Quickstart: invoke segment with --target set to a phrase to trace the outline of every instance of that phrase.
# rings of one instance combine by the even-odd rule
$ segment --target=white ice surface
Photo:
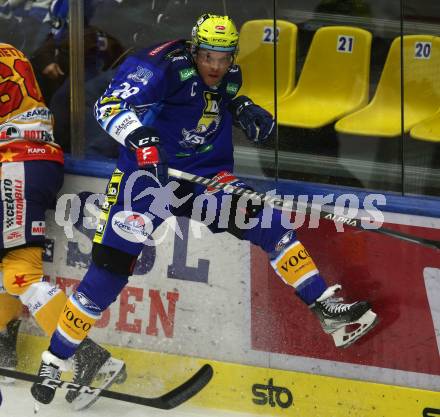
[[[172,410],[160,410],[144,406],[136,405],[116,400],[112,400],[107,398],[101,398],[89,409],[79,412],[72,410],[70,405],[64,400],[65,390],[58,390],[54,400],[50,405],[41,406],[37,414],[34,414],[34,401],[30,393],[30,383],[18,381],[11,385],[0,385],[3,398],[3,402],[0,407],[0,416],[5,417],[121,417],[231,417],[255,417],[255,415],[240,413],[231,413],[223,411],[196,409],[192,409],[188,405],[184,405]]]

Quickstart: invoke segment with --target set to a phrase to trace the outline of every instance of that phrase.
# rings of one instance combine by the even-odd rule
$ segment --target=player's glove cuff
[[[272,115],[268,111],[257,105],[249,98],[245,96],[239,96],[233,100],[229,105],[229,109],[232,114],[234,124],[242,128],[248,139],[258,144],[263,143],[268,140],[273,130],[274,122]]]
[[[233,99],[229,105],[229,109],[233,116],[235,122],[239,123],[239,120],[240,116],[245,108],[245,107],[250,106],[255,104],[253,102],[249,97],[245,96],[239,96],[234,99],[234,101]]]
[[[159,145],[160,141],[159,135],[155,129],[147,126],[143,126],[136,129],[127,136],[125,140],[125,144],[127,148],[133,151],[139,148],[151,146],[155,146]]]
[[[160,145],[160,139],[155,129],[146,126],[142,126],[130,133],[125,140],[127,148],[134,152],[136,158],[137,164],[139,168],[152,173],[164,187],[168,181],[168,164],[166,152]]]

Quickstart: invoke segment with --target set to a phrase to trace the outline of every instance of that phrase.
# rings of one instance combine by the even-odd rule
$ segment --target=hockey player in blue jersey
[[[95,107],[96,117],[103,129],[120,144],[120,153],[116,168],[107,186],[107,193],[94,239],[91,265],[76,291],[68,300],[59,319],[57,329],[51,339],[49,349],[43,353],[39,374],[50,374],[58,378],[66,363],[102,313],[117,297],[126,284],[143,247],[151,244],[150,234],[165,220],[166,215],[157,215],[157,199],[168,189],[168,167],[216,179],[221,182],[250,188],[233,175],[232,123],[241,127],[252,142],[260,145],[270,138],[274,125],[273,116],[246,97],[238,95],[241,84],[241,70],[234,62],[238,41],[238,33],[230,17],[205,14],[199,18],[193,29],[191,42],[183,40],[170,41],[141,51],[127,58]],[[198,196],[209,193],[220,203],[213,208],[205,207],[206,215],[214,219],[208,226],[213,233],[226,232],[259,246],[266,252],[275,271],[285,282],[296,289],[296,293],[318,317],[325,332],[332,335],[337,346],[347,346],[371,329],[377,318],[365,301],[346,304],[333,296],[340,285],[328,287],[306,249],[297,239],[295,231],[282,225],[282,211],[272,210],[271,228],[263,228],[260,222],[253,228],[240,227],[235,220],[237,214],[244,214],[245,222],[263,217],[264,205],[242,204],[234,195],[227,201],[224,191],[207,189],[201,185],[180,181],[174,191],[174,203],[169,205],[169,215],[190,217],[201,200]],[[38,401],[49,403],[55,394],[54,388],[35,383],[31,391]],[[223,200],[229,202],[229,216],[226,222],[220,213]],[[350,323],[359,323],[358,329],[349,333],[346,328]],[[148,194],[144,190],[156,190]]]

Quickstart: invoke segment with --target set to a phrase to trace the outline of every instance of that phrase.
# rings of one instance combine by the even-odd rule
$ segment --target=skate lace
[[[56,379],[60,379],[61,371],[57,368],[50,364],[47,364],[43,363],[39,373],[40,376],[47,378]]]
[[[350,307],[354,304],[349,304],[341,303],[343,300],[343,298],[330,298],[323,301],[321,301],[321,305],[328,311],[331,313],[343,313],[350,309]]]
[[[75,358],[73,361],[73,381],[77,381],[76,380],[78,377],[80,370],[78,362],[79,361]]]

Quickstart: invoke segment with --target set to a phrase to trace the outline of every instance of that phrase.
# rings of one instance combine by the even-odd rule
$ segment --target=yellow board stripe
[[[258,415],[309,417],[424,417],[423,409],[440,409],[440,394],[431,391],[308,374],[299,372],[270,369],[167,354],[115,347],[109,347],[115,357],[124,359],[127,365],[128,379],[123,385],[112,386],[113,390],[137,395],[150,396],[160,395],[184,381],[205,363],[210,363],[214,369],[214,377],[207,387],[181,408],[194,407],[227,410]],[[34,373],[38,368],[40,352],[47,347],[48,339],[36,336],[20,335],[19,349],[20,369]],[[286,408],[279,406],[276,400],[276,392],[283,388],[289,390],[293,399],[293,404]],[[274,406],[269,401],[263,405],[256,404],[254,400],[262,399],[263,394],[269,390],[263,388],[271,379],[275,387],[271,389]],[[281,402],[285,404],[289,397],[284,391],[280,394]],[[256,397],[252,391],[254,387],[261,397]]]

